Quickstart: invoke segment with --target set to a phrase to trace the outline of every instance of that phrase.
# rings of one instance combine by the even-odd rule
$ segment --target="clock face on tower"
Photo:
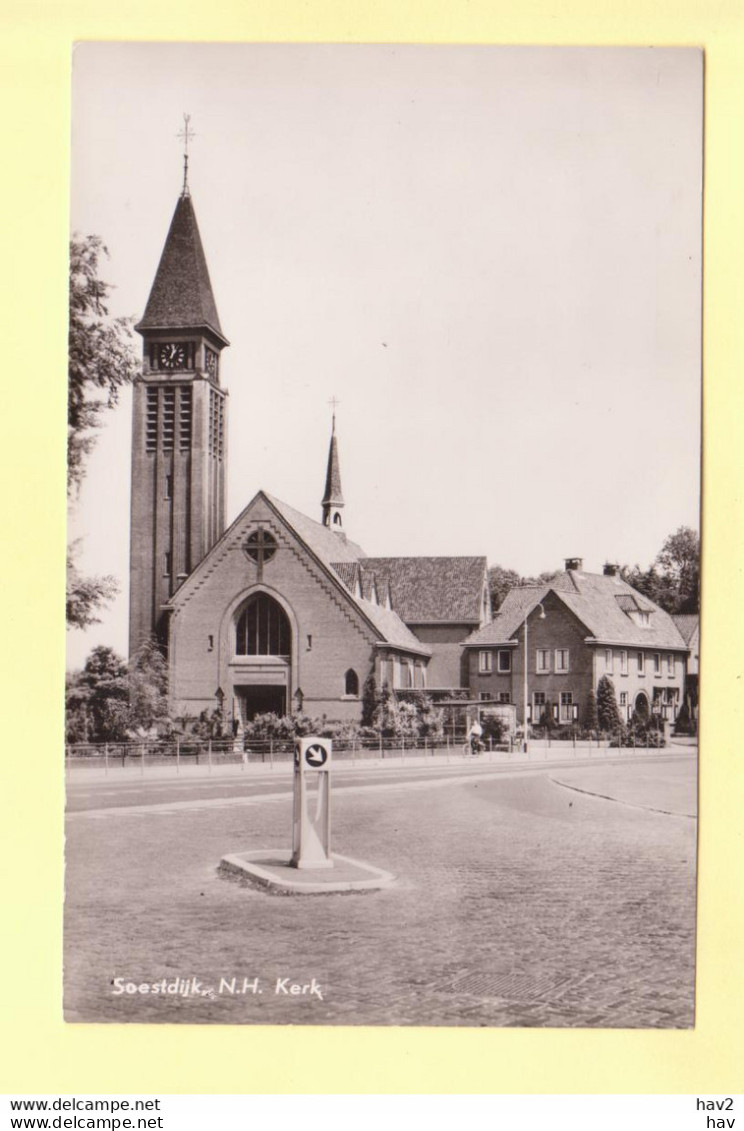
[[[205,367],[209,375],[213,377],[217,377],[218,365],[218,355],[212,350],[205,346]]]
[[[169,369],[179,369],[184,368],[186,361],[186,349],[184,344],[180,343],[166,343],[159,346],[158,353],[158,363],[160,368]]]

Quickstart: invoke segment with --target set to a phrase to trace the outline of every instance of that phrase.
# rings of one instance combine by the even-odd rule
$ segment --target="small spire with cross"
[[[183,114],[184,123],[184,128],[178,132],[177,137],[184,142],[184,176],[182,193],[182,197],[186,197],[190,195],[188,185],[188,145],[190,140],[196,136],[194,131],[190,129],[190,115],[185,113]]]
[[[333,414],[332,423],[332,431],[328,459],[325,490],[322,502],[322,521],[323,525],[342,533],[342,516],[341,512],[344,505],[341,482],[337,440],[335,430],[336,407],[341,403],[334,395],[328,402],[332,409]]]

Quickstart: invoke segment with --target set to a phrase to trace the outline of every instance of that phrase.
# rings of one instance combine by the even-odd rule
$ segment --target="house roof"
[[[518,587],[509,590],[493,620],[469,636],[465,642],[465,646],[471,646],[491,644],[507,644],[512,640],[527,615],[546,595],[550,587],[546,585]]]
[[[696,632],[699,630],[699,623],[700,619],[699,614],[673,614],[672,618],[687,644],[691,645]]]
[[[671,616],[618,577],[586,573],[582,571],[566,571],[542,586],[511,589],[493,621],[467,638],[466,646],[507,643],[512,641],[528,613],[551,591],[571,610],[587,629],[587,634],[600,642],[642,647],[656,647],[687,650],[687,643]],[[635,612],[649,613],[649,625],[638,624],[629,614]]]
[[[364,566],[388,580],[394,608],[405,624],[444,623],[480,623],[482,617],[483,597],[487,566],[485,557],[415,557],[381,558],[365,558]]]
[[[138,331],[165,329],[208,328],[225,346],[229,343],[222,332],[197,222],[190,196],[182,195],[178,200],[143,317],[136,327]]]

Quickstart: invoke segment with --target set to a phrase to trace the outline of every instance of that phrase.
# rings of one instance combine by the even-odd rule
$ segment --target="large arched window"
[[[348,669],[345,675],[345,694],[351,696],[359,696],[359,681],[357,673],[352,669]]]
[[[245,606],[236,624],[236,655],[260,655],[289,656],[291,635],[289,622],[286,614],[279,604],[267,594],[259,593],[252,597]]]

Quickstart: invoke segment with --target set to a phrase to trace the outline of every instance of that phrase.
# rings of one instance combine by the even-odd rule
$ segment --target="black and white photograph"
[[[68,1023],[686,1029],[695,1026],[701,511],[703,52],[696,48],[257,44],[81,42],[73,50],[70,214],[64,1017]]]

